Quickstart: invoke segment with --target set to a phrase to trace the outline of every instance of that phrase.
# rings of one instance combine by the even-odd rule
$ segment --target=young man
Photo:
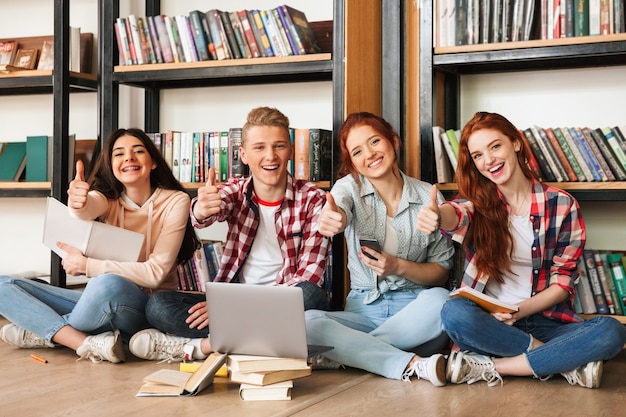
[[[198,189],[198,196],[191,201],[191,216],[194,226],[202,228],[221,221],[228,222],[228,233],[216,281],[263,285],[284,285],[300,287],[303,291],[305,309],[329,309],[328,299],[320,287],[330,246],[330,239],[321,235],[317,228],[317,221],[325,200],[324,192],[312,184],[301,180],[296,180],[287,172],[287,165],[294,153],[289,137],[289,119],[275,108],[259,107],[251,111],[242,130],[242,145],[239,150],[242,161],[248,165],[251,175],[245,178],[234,178],[216,187],[214,169],[209,169],[209,180],[205,186]],[[146,329],[134,335],[129,342],[130,352],[141,358],[153,360],[181,360],[186,358],[203,359],[211,351],[206,301],[204,294],[189,294],[172,291],[154,293],[146,307],[147,320],[157,329]]]

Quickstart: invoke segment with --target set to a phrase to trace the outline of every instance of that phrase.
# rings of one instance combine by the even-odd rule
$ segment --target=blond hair
[[[246,122],[243,127],[242,132],[242,144],[245,144],[249,130],[255,126],[269,126],[283,128],[288,136],[289,132],[289,118],[277,109],[272,107],[258,107],[253,109],[248,113]]]

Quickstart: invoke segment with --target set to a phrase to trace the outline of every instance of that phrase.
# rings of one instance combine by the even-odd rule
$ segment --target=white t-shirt
[[[534,237],[528,212],[520,216],[510,215],[510,225],[514,243],[514,249],[511,260],[510,266],[513,273],[505,272],[503,276],[504,281],[501,285],[494,279],[490,279],[487,283],[485,290],[486,294],[493,296],[502,301],[514,304],[527,299],[531,296],[532,290],[532,258],[531,249]]]
[[[259,225],[249,254],[243,266],[240,276],[240,282],[250,284],[274,285],[276,281],[276,277],[283,263],[282,255],[278,242],[275,225],[274,215],[282,200],[274,203],[270,203],[259,200],[259,208],[260,214]]]

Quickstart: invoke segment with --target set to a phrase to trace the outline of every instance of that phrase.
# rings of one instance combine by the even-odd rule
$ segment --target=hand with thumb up
[[[331,193],[326,191],[326,202],[320,214],[318,222],[319,227],[319,231],[323,236],[332,237],[336,234],[341,232],[345,229],[346,223],[346,217],[344,211],[337,206]]]
[[[87,203],[87,196],[90,188],[89,184],[85,181],[83,161],[79,160],[76,163],[76,174],[74,179],[70,182],[68,190],[68,207],[75,209],[81,209],[85,207]]]
[[[218,189],[215,185],[216,181],[215,176],[215,169],[210,167],[208,174],[208,180],[205,186],[198,188],[197,195],[197,200],[194,206],[193,211],[194,215],[198,221],[202,221],[208,217],[217,213],[220,211],[221,203],[221,198]]]
[[[441,212],[437,202],[438,191],[436,186],[434,184],[430,191],[430,199],[429,204],[425,205],[419,212],[417,218],[417,229],[422,232],[427,234],[431,234],[441,227]]]

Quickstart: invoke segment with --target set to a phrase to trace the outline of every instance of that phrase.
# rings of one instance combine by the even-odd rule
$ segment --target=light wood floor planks
[[[568,416],[626,416],[626,351],[605,366],[601,389],[594,390],[571,386],[560,376],[544,382],[526,378],[505,378],[504,387],[489,387],[484,383],[453,385],[438,388],[426,381],[401,382],[387,379],[356,370],[314,371],[312,376],[295,381],[291,401],[245,402],[238,399],[237,384],[227,382],[224,378],[217,378],[214,384],[196,397],[174,398],[138,398],[134,396],[144,376],[162,367],[178,368],[178,364],[161,364],[137,359],[129,355],[127,363],[115,365],[108,363],[93,364],[89,361],[76,361],[77,355],[65,348],[30,350],[21,350],[0,342],[0,416],[37,416],[133,417],[260,416],[334,417],[339,416],[504,416],[508,417],[527,416]],[[35,353],[48,359],[49,363],[43,364],[31,359],[29,353]],[[0,327],[7,321],[0,317]]]

